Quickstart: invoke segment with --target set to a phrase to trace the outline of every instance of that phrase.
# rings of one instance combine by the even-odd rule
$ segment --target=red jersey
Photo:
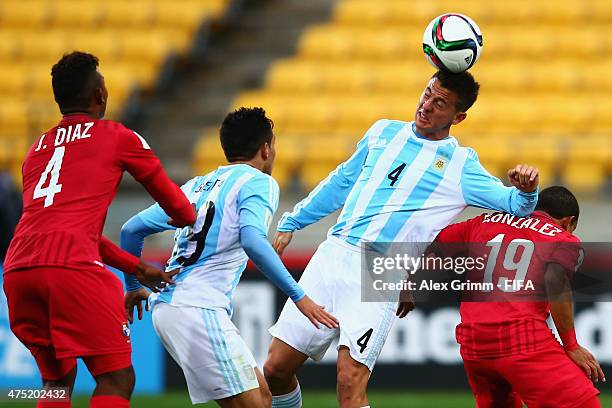
[[[108,208],[115,195],[124,170],[128,171],[137,181],[144,184],[163,170],[160,162],[144,139],[135,132],[116,122],[96,119],[83,114],[65,115],[58,125],[45,133],[36,141],[27,154],[22,168],[23,184],[23,214],[16,228],[14,237],[8,250],[4,266],[6,273],[21,268],[41,266],[55,266],[75,268],[97,265],[102,265],[98,247]]]
[[[579,239],[561,228],[544,212],[534,212],[531,217],[520,218],[504,213],[484,214],[464,222],[451,225],[444,229],[435,240],[439,243],[468,243],[469,256],[486,258],[486,266],[472,274],[468,274],[469,281],[490,282],[493,288],[478,301],[462,301],[460,306],[461,322],[456,331],[456,335],[463,358],[497,358],[539,349],[555,338],[545,322],[549,315],[549,308],[545,293],[544,273],[548,264],[553,263],[560,265],[571,276],[582,262],[583,254]],[[480,299],[478,294],[471,299]]]

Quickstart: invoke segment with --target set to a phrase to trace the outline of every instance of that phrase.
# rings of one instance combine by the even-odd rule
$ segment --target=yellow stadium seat
[[[10,98],[0,100],[0,136],[11,138],[20,138],[25,136],[28,131],[28,115],[29,113],[28,104],[19,98]]]
[[[118,26],[124,27],[128,26],[149,27],[154,17],[153,10],[149,2],[137,1],[123,1],[111,0],[101,4],[102,8],[102,20],[105,25]]]
[[[22,27],[26,26],[31,27],[41,27],[47,20],[49,16],[49,2],[32,0],[5,0],[0,3],[0,26],[15,26]]]
[[[56,0],[55,2],[51,2],[49,22],[56,27],[75,27],[90,28],[94,27],[99,23],[102,16],[102,11],[101,7],[97,7],[88,2],[69,0]]]
[[[29,60],[50,59],[59,60],[64,53],[71,52],[68,39],[64,33],[55,31],[43,32],[45,31],[23,31],[18,43],[20,58]]]
[[[28,72],[21,66],[0,66],[0,93],[4,95],[11,95],[20,96],[26,91],[28,84]]]

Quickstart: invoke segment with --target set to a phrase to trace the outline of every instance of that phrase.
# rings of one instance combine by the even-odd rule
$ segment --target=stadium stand
[[[518,161],[527,161],[541,166],[544,185],[560,180],[576,191],[599,192],[610,177],[612,165],[612,76],[612,60],[608,51],[612,48],[612,1],[595,0],[584,3],[566,0],[495,2],[484,0],[469,0],[459,3],[449,0],[432,2],[427,0],[386,0],[383,8],[379,2],[368,0],[338,0],[330,23],[312,26],[302,34],[296,56],[276,61],[268,71],[265,85],[260,89],[246,90],[236,97],[232,106],[264,106],[275,121],[277,133],[284,146],[278,149],[279,178],[285,182],[296,172],[304,187],[311,188],[342,159],[350,155],[356,142],[377,118],[412,120],[413,109],[428,77],[434,72],[423,56],[421,45],[422,30],[433,17],[451,10],[469,15],[478,22],[484,36],[484,55],[472,70],[482,85],[481,96],[464,123],[453,130],[463,144],[474,147],[487,167],[495,174],[504,178],[505,170]],[[215,153],[206,149],[196,149],[194,160],[199,169],[213,168]],[[303,152],[299,155],[288,154],[282,149]],[[201,138],[211,137],[205,131]]]
[[[56,124],[60,115],[53,100],[50,77],[50,67],[65,53],[77,49],[93,53],[98,56],[110,95],[107,117],[117,119],[133,90],[150,88],[154,86],[165,61],[171,56],[185,54],[189,49],[197,31],[205,19],[218,17],[224,12],[230,0],[129,0],[3,0],[0,5],[0,169],[11,169],[16,180],[20,180],[20,167],[28,146],[37,134]]]

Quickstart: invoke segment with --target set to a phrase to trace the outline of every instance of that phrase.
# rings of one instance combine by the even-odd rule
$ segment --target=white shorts
[[[306,268],[299,282],[307,295],[315,302],[322,306],[339,320],[339,329],[332,329],[322,326],[317,330],[308,319],[302,315],[291,300],[287,301],[276,324],[269,331],[271,335],[315,360],[321,360],[332,342],[338,338],[338,347],[345,346],[349,348],[351,357],[372,370],[385,342],[389,332],[396,318],[397,302],[361,302],[361,247],[354,246],[334,237],[329,237],[318,248]]]
[[[259,387],[255,370],[256,364],[255,359],[225,310],[217,310],[192,307],[176,307],[159,301],[153,308],[152,315],[154,327],[165,348],[182,369],[185,376],[191,400],[195,404],[230,397]]]

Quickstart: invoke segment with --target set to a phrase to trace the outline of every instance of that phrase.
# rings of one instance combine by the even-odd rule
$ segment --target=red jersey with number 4
[[[470,282],[488,282],[491,286],[480,292],[470,293],[468,302],[464,293],[460,307],[461,321],[456,331],[456,338],[461,347],[461,353],[464,358],[497,358],[540,349],[555,341],[554,337],[546,322],[549,315],[549,308],[545,293],[544,274],[549,263],[559,264],[570,277],[582,262],[583,254],[579,239],[561,228],[544,212],[534,212],[531,217],[520,218],[504,213],[484,214],[464,222],[451,225],[441,231],[436,239],[437,243],[466,243],[470,257],[481,258],[483,267],[467,274]]]
[[[5,272],[39,266],[55,266],[79,268],[101,264],[98,247],[108,208],[114,197],[124,169],[128,171],[138,182],[145,183],[163,169],[161,163],[144,139],[118,122],[94,119],[86,115],[66,115],[59,124],[40,137],[29,150],[22,167],[23,185],[23,214],[17,226],[5,260]]]

